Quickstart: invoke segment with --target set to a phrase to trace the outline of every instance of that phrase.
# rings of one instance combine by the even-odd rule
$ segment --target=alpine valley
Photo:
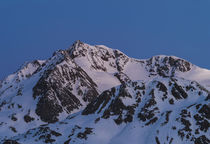
[[[10,75],[0,82],[0,144],[41,144],[45,143],[60,144],[210,144],[210,70],[201,68],[183,59],[173,56],[167,56],[163,55],[155,56],[149,59],[135,59],[127,56],[118,50],[112,49],[102,45],[92,46],[77,40],[71,47],[65,50],[57,50],[48,60],[36,60],[25,64],[16,72]]]

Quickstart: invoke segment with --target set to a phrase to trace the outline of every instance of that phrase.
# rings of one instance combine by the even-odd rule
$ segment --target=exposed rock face
[[[56,51],[50,59],[42,61],[38,60],[23,65],[20,70],[0,82],[0,143],[62,143],[66,144],[73,143],[131,143],[168,143],[172,144],[177,143],[209,143],[210,109],[209,101],[210,95],[208,84],[206,86],[206,81],[210,80],[210,71],[202,69],[180,58],[172,56],[155,56],[146,60],[139,60],[130,58],[118,50],[114,50],[103,46],[92,46],[77,40],[69,49]],[[193,76],[197,74],[207,76],[204,83],[197,77],[190,78],[188,74]]]
[[[172,56],[155,56],[150,59],[146,61],[146,67],[149,72],[151,72],[151,75],[155,75],[157,74],[164,77],[174,76],[176,71],[185,72],[190,71],[192,67],[192,64],[182,59]]]
[[[12,138],[12,140],[20,142],[26,142],[29,140],[37,139],[41,142],[49,140],[53,143],[97,143],[103,139],[99,138],[104,136],[104,132],[112,135],[102,142],[107,144],[109,140],[112,143],[120,142],[127,143],[132,139],[138,139],[132,143],[177,143],[202,143],[206,144],[209,143],[209,135],[210,119],[209,115],[210,111],[209,102],[209,97],[210,93],[208,90],[204,89],[196,82],[188,81],[175,77],[172,78],[157,78],[148,82],[138,81],[131,81],[105,91],[96,98],[90,103],[87,106],[81,113],[69,116],[66,120],[56,123],[55,126],[51,125],[43,126],[29,131],[21,136],[25,138],[20,139],[20,136],[17,137]],[[52,131],[59,134],[57,137],[49,134]],[[173,104],[169,103],[172,98],[174,100]],[[176,95],[173,94],[174,87],[176,90]],[[43,133],[40,129],[47,129]],[[127,135],[126,140],[123,134]],[[112,128],[107,128],[110,124]],[[149,136],[150,139],[144,138]],[[40,137],[46,138],[41,140]]]
[[[83,105],[82,101],[87,102],[87,103],[91,101],[98,95],[97,86],[92,79],[88,76],[84,70],[77,66],[73,67],[71,66],[76,65],[71,63],[71,61],[66,61],[66,63],[63,63],[58,65],[54,68],[50,70],[45,71],[43,75],[33,89],[33,97],[36,98],[38,97],[39,101],[38,101],[36,110],[36,114],[39,115],[42,120],[48,122],[53,122],[58,121],[58,117],[61,112],[65,111],[70,114],[73,110],[78,109]],[[74,93],[71,91],[77,91],[77,93],[72,94]]]
[[[78,41],[74,44],[73,44],[72,48],[68,49],[67,51],[73,59],[84,58],[89,62],[91,68],[96,69],[94,70],[109,71],[115,69],[115,71],[119,71],[123,70],[123,68],[127,63],[129,61],[129,57],[128,57],[124,54],[118,50],[113,50],[104,46],[93,46],[95,47],[86,44],[79,41]]]

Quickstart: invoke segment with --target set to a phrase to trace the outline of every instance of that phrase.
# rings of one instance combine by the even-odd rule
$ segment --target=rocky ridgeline
[[[76,41],[71,47],[65,50],[60,50],[55,52],[52,57],[47,60],[41,61],[37,60],[24,65],[15,73],[9,76],[1,82],[0,89],[0,130],[0,140],[4,143],[63,143],[67,144],[72,143],[96,143],[104,141],[104,143],[119,143],[128,134],[128,139],[123,142],[128,142],[130,137],[132,139],[137,139],[142,136],[147,137],[153,132],[149,140],[143,139],[137,141],[144,143],[197,143],[205,144],[210,142],[209,137],[209,123],[210,107],[209,105],[210,93],[206,87],[199,83],[193,80],[187,80],[179,76],[192,71],[197,67],[185,60],[172,56],[155,56],[146,60],[139,60],[130,58],[118,50],[114,50],[103,46],[91,46],[80,41]],[[111,133],[105,140],[100,139],[104,133]],[[106,129],[108,123],[113,126],[113,131]],[[98,126],[105,130],[102,132],[98,131]],[[131,135],[132,132],[135,133],[139,132],[139,135]]]

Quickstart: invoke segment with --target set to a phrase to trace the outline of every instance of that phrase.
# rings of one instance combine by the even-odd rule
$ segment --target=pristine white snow
[[[177,75],[186,79],[190,80],[194,80],[205,86],[206,88],[210,90],[210,70],[209,70],[202,68],[201,68],[197,66],[193,66],[192,70],[188,72],[184,73],[178,73]]]

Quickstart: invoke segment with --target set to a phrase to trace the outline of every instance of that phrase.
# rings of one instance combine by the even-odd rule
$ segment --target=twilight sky
[[[0,0],[0,79],[14,72],[26,61],[30,61],[36,59],[46,59],[50,57],[55,50],[68,48],[76,39],[93,45],[100,44],[105,45],[111,48],[118,49],[125,53],[129,56],[141,59],[144,58],[149,58],[155,55],[163,54],[168,55],[174,55],[185,59],[201,67],[210,69],[210,0]]]

